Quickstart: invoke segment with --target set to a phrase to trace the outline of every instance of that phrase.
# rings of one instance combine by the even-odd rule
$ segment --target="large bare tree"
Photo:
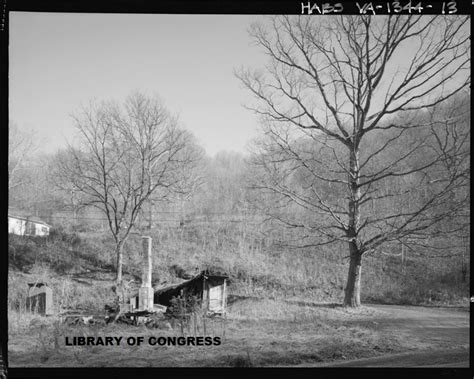
[[[451,99],[469,99],[470,67],[469,17],[395,16],[344,16],[337,18],[273,17],[264,23],[253,24],[249,33],[270,59],[264,69],[255,71],[242,69],[235,74],[255,96],[258,102],[248,107],[259,115],[265,132],[254,160],[261,173],[255,187],[265,192],[274,204],[270,215],[287,227],[303,231],[302,246],[317,246],[340,242],[348,246],[349,267],[344,302],[346,306],[360,306],[361,261],[364,254],[375,251],[388,242],[427,242],[431,236],[452,232],[457,228],[455,222],[443,222],[465,206],[468,200],[469,145],[468,108],[452,101],[449,108],[443,105]]]
[[[194,143],[193,136],[179,125],[177,118],[168,111],[158,97],[151,97],[141,93],[133,93],[121,104],[110,102],[92,103],[73,116],[78,133],[78,144],[68,147],[68,155],[59,162],[58,174],[64,176],[60,181],[76,192],[84,205],[98,208],[106,215],[109,228],[116,245],[117,271],[116,280],[118,284],[122,284],[123,247],[145,202],[153,195],[159,193],[163,198],[177,191],[183,191],[180,175],[184,167],[192,164],[199,156],[195,154],[196,150],[189,147]]]

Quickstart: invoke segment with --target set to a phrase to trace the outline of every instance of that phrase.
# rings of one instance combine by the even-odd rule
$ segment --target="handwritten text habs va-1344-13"
[[[410,1],[406,2],[392,1],[394,2],[355,2],[356,9],[361,14],[377,15],[378,13],[383,14],[423,14],[423,12],[428,10],[432,13],[445,14],[454,14],[458,11],[455,1],[436,3]],[[344,7],[342,3],[316,3],[308,1],[309,2],[301,2],[301,14],[336,14],[344,12]]]

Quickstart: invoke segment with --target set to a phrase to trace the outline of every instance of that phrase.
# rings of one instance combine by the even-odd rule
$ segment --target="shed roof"
[[[179,289],[184,288],[197,280],[202,279],[200,278],[205,277],[205,279],[212,278],[226,279],[229,277],[225,274],[219,273],[220,274],[214,273],[212,273],[207,270],[203,270],[197,275],[190,279],[177,284],[172,285],[155,289],[155,294],[157,294],[168,291],[174,289]]]
[[[164,286],[160,287],[154,287],[154,294],[157,295],[171,291],[178,291],[186,287],[191,285],[202,278],[204,275],[205,279],[214,279],[229,279],[228,275],[221,272],[210,271],[208,270],[203,270],[198,274],[190,279],[171,285]],[[138,295],[138,289],[136,289],[130,297],[130,298],[134,297]]]

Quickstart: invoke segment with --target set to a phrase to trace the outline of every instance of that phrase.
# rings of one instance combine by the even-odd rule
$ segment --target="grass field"
[[[345,309],[334,304],[319,304],[294,301],[290,302],[273,300],[241,299],[230,306],[226,319],[206,319],[206,335],[220,337],[223,343],[218,346],[151,346],[146,343],[141,346],[113,346],[77,347],[65,346],[65,336],[121,336],[125,338],[131,336],[144,336],[146,342],[150,336],[183,336],[204,335],[202,318],[188,329],[183,330],[177,325],[172,329],[150,329],[144,326],[113,325],[69,326],[60,323],[53,318],[37,316],[21,317],[14,313],[10,314],[9,325],[10,331],[9,356],[11,367],[120,367],[216,366],[274,366],[284,364],[292,365],[346,359],[352,359],[403,351],[403,346],[396,337],[381,333],[374,328],[371,320],[382,315],[366,307],[355,310]]]

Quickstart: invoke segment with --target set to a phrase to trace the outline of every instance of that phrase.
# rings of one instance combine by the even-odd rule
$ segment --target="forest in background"
[[[100,241],[96,252],[116,273],[115,283],[123,285],[123,274],[137,265],[135,236],[149,234],[154,238],[159,282],[178,264],[187,269],[216,266],[249,283],[262,282],[268,288],[296,285],[332,294],[344,289],[344,306],[359,307],[361,297],[369,298],[372,280],[386,281],[390,288],[399,281],[398,298],[411,293],[432,302],[432,291],[448,282],[458,287],[469,282],[470,149],[469,36],[466,17],[454,17],[451,23],[440,17],[340,17],[317,21],[299,17],[278,16],[250,25],[249,36],[269,59],[264,69],[237,68],[233,74],[255,99],[245,106],[257,115],[262,131],[247,155],[223,151],[210,158],[159,97],[135,91],[120,103],[106,100],[91,102],[70,114],[77,133],[74,143],[51,155],[34,155],[34,138],[11,122],[9,150],[9,205],[50,222],[58,233],[74,233],[80,242]],[[383,284],[377,287],[379,302],[394,296]],[[340,285],[339,277],[348,261],[347,283]],[[381,263],[383,274],[377,274],[377,262]],[[400,61],[399,54],[406,54],[406,60]]]
[[[324,246],[292,247],[287,243],[298,238],[298,231],[268,220],[262,198],[259,204],[250,184],[253,172],[249,157],[241,153],[223,151],[212,157],[206,156],[202,160],[194,191],[185,198],[147,204],[140,216],[134,232],[152,236],[154,253],[154,286],[179,282],[179,268],[189,273],[208,268],[227,272],[231,278],[230,296],[274,298],[308,298],[318,301],[330,301],[341,302],[347,273],[347,254],[343,243]],[[107,229],[107,220],[101,213],[86,207],[73,208],[71,193],[58,190],[51,175],[51,168],[57,155],[39,155],[29,154],[18,168],[21,180],[14,190],[10,192],[10,207],[21,209],[39,217],[52,225],[51,235],[45,238],[9,236],[9,251],[11,306],[18,309],[26,293],[23,285],[21,272],[46,279],[59,291],[67,283],[70,304],[63,304],[67,308],[78,306],[95,307],[108,301],[111,293],[98,291],[74,282],[70,275],[95,267],[113,272],[115,266],[114,243]],[[363,285],[362,302],[414,304],[464,304],[469,295],[469,234],[465,238],[443,239],[443,248],[434,250],[427,247],[409,248],[400,243],[388,244],[378,251],[366,256],[362,280]],[[141,241],[131,236],[125,245],[124,264],[125,276],[138,282],[141,274]],[[305,180],[297,176],[294,180]]]

